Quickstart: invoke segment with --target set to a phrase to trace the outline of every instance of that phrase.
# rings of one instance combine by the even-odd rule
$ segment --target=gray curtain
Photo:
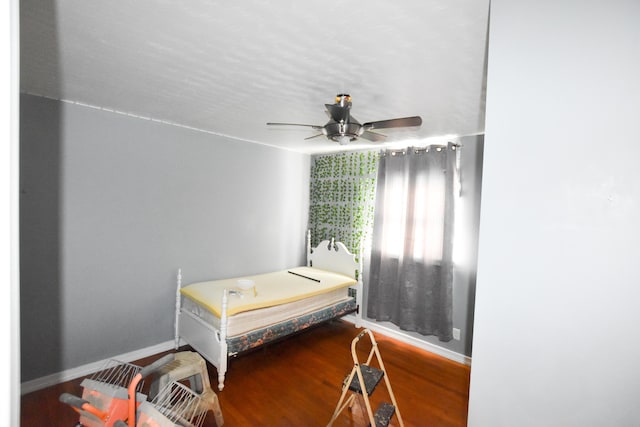
[[[379,162],[376,195],[376,202],[368,285],[367,318],[392,322],[404,330],[417,332],[424,335],[435,335],[442,341],[452,340],[452,307],[454,202],[456,197],[458,179],[457,175],[456,146],[450,143],[447,147],[409,148],[405,150],[382,152]]]

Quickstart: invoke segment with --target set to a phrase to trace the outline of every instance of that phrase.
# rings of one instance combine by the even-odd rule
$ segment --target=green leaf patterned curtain
[[[373,226],[378,158],[378,151],[367,151],[365,152],[345,152],[312,156],[310,189],[309,228],[311,232],[311,244],[315,247],[320,241],[334,237],[338,241],[343,242],[350,251],[360,258],[360,251],[363,245],[367,245],[370,240]]]

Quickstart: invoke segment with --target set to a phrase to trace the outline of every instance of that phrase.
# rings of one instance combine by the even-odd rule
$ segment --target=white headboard
[[[358,279],[357,272],[360,268],[359,264],[356,260],[355,255],[349,251],[343,243],[334,241],[334,239],[321,241],[316,248],[311,249],[308,242],[307,265],[317,268],[343,274]]]

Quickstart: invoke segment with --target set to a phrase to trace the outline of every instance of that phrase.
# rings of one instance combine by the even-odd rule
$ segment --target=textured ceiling
[[[353,99],[352,114],[360,123],[420,114],[424,123],[419,129],[385,130],[388,143],[448,135],[469,135],[483,132],[489,0],[361,0],[347,1],[325,0],[249,0],[227,1],[205,0],[174,1],[156,0],[21,0],[21,90],[26,92],[197,129],[237,139],[308,153],[323,152],[345,148],[323,138],[303,141],[318,132],[302,127],[267,127],[265,122],[288,122],[322,125],[328,120],[323,107],[338,93],[350,93]],[[349,147],[362,148],[364,141]]]

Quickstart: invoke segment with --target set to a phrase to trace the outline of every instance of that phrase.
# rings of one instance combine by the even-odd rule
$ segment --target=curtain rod
[[[400,149],[396,150],[389,149],[381,150],[380,155],[383,156],[387,155],[389,152],[392,156],[399,155],[405,155],[407,150],[409,149],[413,150],[416,154],[423,152],[427,152],[431,149],[437,149],[448,148],[449,144],[445,145],[441,144],[433,144],[423,147],[408,147],[404,149]],[[453,149],[462,148],[462,144],[458,143],[450,143]]]

